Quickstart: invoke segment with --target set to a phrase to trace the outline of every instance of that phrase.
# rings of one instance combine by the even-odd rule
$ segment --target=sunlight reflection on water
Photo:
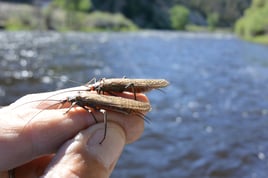
[[[51,32],[15,32],[0,32],[0,58],[1,68],[0,79],[1,83],[0,90],[1,105],[5,105],[28,93],[47,91],[78,85],[68,81],[73,80],[82,83],[86,83],[92,78],[112,77],[147,78],[166,78],[171,84],[163,92],[155,91],[148,94],[153,108],[152,112],[147,116],[152,119],[152,123],[147,125],[143,137],[134,144],[127,146],[112,177],[212,177],[267,177],[268,164],[267,160],[268,148],[267,140],[268,136],[267,128],[268,100],[268,72],[267,68],[268,52],[268,47],[244,42],[231,35],[221,34],[205,34],[145,31],[132,33],[94,33],[90,34],[78,33],[70,33],[62,34]]]

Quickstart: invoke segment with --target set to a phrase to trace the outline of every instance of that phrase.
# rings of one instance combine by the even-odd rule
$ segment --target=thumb
[[[52,161],[45,172],[44,177],[89,177],[108,178],[112,172],[117,162],[126,142],[126,138],[124,130],[119,125],[112,122],[108,122],[107,130],[107,134],[105,139],[100,145],[100,141],[103,139],[104,133],[104,124],[102,123],[93,125],[87,129],[80,132],[72,139],[68,141],[61,147]]]

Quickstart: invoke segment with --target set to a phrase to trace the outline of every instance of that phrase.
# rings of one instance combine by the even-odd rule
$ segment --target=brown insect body
[[[113,78],[107,79],[103,78],[91,86],[92,88],[92,90],[96,90],[98,93],[105,92],[120,92],[127,91],[135,93],[142,93],[150,91],[154,89],[157,89],[165,87],[169,84],[169,82],[163,79],[137,79],[117,78]]]
[[[92,93],[85,93],[84,91],[84,93],[74,97],[70,97],[63,101],[64,102],[69,102],[74,103],[79,106],[82,107],[87,107],[99,110],[102,109],[114,111],[123,113],[128,114],[143,112],[147,112],[151,110],[151,108],[150,104],[146,102],[142,102],[130,99],[119,97],[104,95],[100,95]]]
[[[59,104],[70,103],[71,105],[66,113],[70,111],[74,106],[78,106],[88,111],[92,115],[96,122],[98,122],[97,120],[91,111],[91,108],[104,113],[104,117],[105,129],[104,136],[100,143],[102,143],[106,137],[107,121],[107,115],[106,110],[118,112],[125,114],[131,114],[136,115],[143,118],[146,117],[142,114],[151,110],[151,105],[147,102],[136,101],[136,93],[140,93],[147,92],[153,89],[157,89],[165,87],[169,84],[167,80],[161,79],[137,79],[115,78],[109,79],[102,79],[92,84],[90,81],[86,86],[90,88],[84,91],[78,90],[79,94],[75,96],[66,98],[65,100],[59,100]],[[105,92],[112,94],[115,92],[125,92],[123,91],[133,92],[135,100],[123,98],[118,96],[98,95]],[[39,111],[29,122],[38,114],[43,111]],[[97,91],[98,94],[94,93],[88,91]],[[49,98],[56,95],[56,94],[47,98],[46,100],[49,101]],[[55,101],[54,99],[50,101]]]
[[[151,108],[150,104],[146,102],[142,102],[130,99],[119,97],[105,95],[101,95],[90,93],[85,94],[67,98],[67,99],[60,102],[63,104],[66,102],[70,102],[72,104],[70,108],[69,108],[67,112],[75,105],[79,106],[90,112],[94,119],[97,123],[97,120],[94,115],[90,110],[90,108],[96,109],[104,114],[104,122],[105,126],[104,135],[101,141],[100,140],[100,144],[105,140],[107,132],[107,114],[106,110],[109,110],[122,113],[125,114],[134,114],[140,117],[144,116],[145,117],[142,113],[143,112],[147,112],[151,110]]]

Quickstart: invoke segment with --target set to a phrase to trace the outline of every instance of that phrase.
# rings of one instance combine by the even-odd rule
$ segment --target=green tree
[[[252,7],[256,8],[265,6],[265,5],[268,1],[266,0],[253,0],[252,5]]]
[[[252,5],[245,12],[244,16],[237,21],[235,25],[235,32],[240,36],[246,39],[254,41],[268,43],[268,39],[266,42],[264,39],[267,39],[268,35],[268,0],[253,0]],[[263,39],[259,38],[262,37]]]
[[[89,12],[91,8],[91,1],[89,0],[53,0],[53,6],[55,6],[63,9],[66,10],[66,18],[65,25],[67,29],[78,30],[82,28],[83,24],[81,20],[82,18],[83,20],[84,14],[81,12]]]
[[[89,0],[53,0],[53,4],[57,6],[58,7],[71,11],[77,11],[88,12],[91,8],[91,1]]]
[[[207,22],[210,29],[210,30],[214,30],[218,24],[219,22],[219,14],[214,12],[214,13],[209,14],[207,18]]]
[[[199,25],[206,25],[205,16],[214,12],[217,12],[219,16],[219,20],[216,26],[225,27],[229,27],[233,26],[234,22],[243,15],[244,10],[249,7],[252,0],[107,0],[103,1],[97,0],[91,0],[94,10],[96,10],[114,13],[116,12],[124,14],[128,18],[132,20],[136,24],[143,28],[171,29],[170,9],[176,5],[182,5],[186,7],[193,12],[193,18],[189,19],[188,23],[191,23]]]
[[[186,7],[179,5],[175,5],[177,6],[173,6],[170,10],[170,16],[171,26],[173,29],[180,30],[184,30],[187,23],[188,23],[189,15],[190,14],[188,9]]]

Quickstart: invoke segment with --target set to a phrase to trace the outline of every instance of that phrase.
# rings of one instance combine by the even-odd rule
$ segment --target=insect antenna
[[[159,88],[156,88],[158,89],[154,89],[164,94],[166,93],[163,89]]]
[[[59,103],[56,103],[51,105],[47,107],[46,107],[43,109],[39,111],[35,114],[34,115],[30,120],[28,120],[22,130],[23,131],[26,127],[34,118],[45,110],[53,107],[59,104]],[[48,100],[51,101],[60,101],[58,100]],[[65,100],[64,100],[60,102],[61,105],[63,101],[66,102]],[[38,102],[38,100],[34,101],[31,102]],[[41,101],[43,101],[42,99]]]
[[[100,144],[102,144],[106,137],[107,131],[107,111],[103,109],[100,109],[99,111],[104,114],[104,135],[102,139],[99,143]]]
[[[61,101],[59,100],[51,100],[53,99],[47,100],[50,98],[45,98],[47,99],[43,99],[31,101],[26,102],[18,105],[11,109],[13,109],[13,110],[18,108],[26,104],[28,104],[36,102],[52,101]],[[49,109],[49,107],[51,107],[55,105],[60,104],[58,103],[51,105],[47,108],[44,109]],[[39,106],[41,103],[38,104],[38,105]]]
[[[126,90],[127,88],[131,88],[132,90],[133,95],[134,93],[134,100],[137,100],[136,93],[137,93],[135,87],[134,83],[131,83],[125,86]]]
[[[83,84],[83,86],[87,86],[93,84],[97,82],[97,79],[95,77],[93,78],[85,84]]]
[[[58,96],[57,95],[69,92],[73,92],[78,91],[76,92],[86,91],[90,91],[90,89],[80,90],[76,89],[78,90],[73,89],[75,90],[69,90],[56,93],[49,96],[48,97],[41,100],[38,100],[41,101],[38,105],[38,107],[41,103],[42,105],[42,102],[46,101],[50,101],[52,100],[47,100],[50,98],[54,96]],[[32,103],[31,102],[27,102],[20,105],[20,106],[24,104]],[[37,101],[36,99],[35,101],[32,102],[34,102]],[[59,101],[58,99],[57,101]]]
[[[68,98],[64,100],[45,100],[48,101],[59,101],[59,103],[56,103],[44,108],[36,113],[32,118],[28,121],[27,122],[23,129],[24,130],[27,125],[38,115],[43,112],[43,111],[53,107],[59,104],[60,104],[58,108],[61,108],[64,103],[69,102],[71,103],[71,105],[66,112],[63,113],[66,114],[76,105],[82,108],[88,112],[89,113],[90,113],[96,123],[98,123],[97,119],[93,113],[92,113],[90,109],[89,109],[84,106],[78,105],[77,102],[73,102],[69,99],[71,98]],[[33,102],[44,101],[42,100],[37,100],[33,101],[30,102]]]
[[[58,79],[60,79],[62,81],[66,81],[76,84],[86,86],[92,84],[92,83],[96,83],[96,78],[95,77],[90,80],[90,81],[85,84],[81,82],[77,82],[77,81],[66,78],[64,78],[64,80],[62,76],[53,76],[53,78]]]
[[[151,123],[151,119],[147,116],[144,114],[140,112],[136,112],[135,115],[139,117],[139,118],[143,120],[147,123],[150,124]]]

